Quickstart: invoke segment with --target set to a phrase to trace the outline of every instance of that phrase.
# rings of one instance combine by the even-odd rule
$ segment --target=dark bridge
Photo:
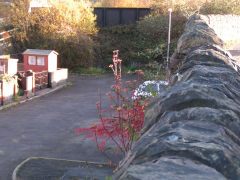
[[[124,25],[134,23],[150,13],[150,9],[148,8],[94,8],[94,13],[97,17],[97,25],[103,27],[111,25]]]

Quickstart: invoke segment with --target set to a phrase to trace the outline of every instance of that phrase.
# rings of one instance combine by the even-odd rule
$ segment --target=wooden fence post
[[[1,81],[1,105],[4,105],[4,99],[3,88],[4,84],[3,86],[3,81]]]

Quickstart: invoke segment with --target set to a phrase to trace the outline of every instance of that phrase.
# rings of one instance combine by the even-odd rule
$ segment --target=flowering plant
[[[132,81],[134,82],[127,81],[124,86],[122,82],[121,69],[122,60],[118,59],[118,55],[119,51],[115,50],[113,53],[113,64],[109,65],[109,66],[113,71],[115,82],[111,87],[111,91],[106,94],[110,101],[110,108],[106,110],[103,110],[102,107],[101,92],[100,95],[100,100],[96,103],[99,117],[100,121],[89,128],[79,129],[75,130],[80,133],[87,133],[86,138],[92,139],[96,142],[97,148],[111,160],[111,158],[105,153],[103,149],[108,142],[114,142],[118,149],[123,155],[130,150],[134,141],[136,141],[140,134],[143,126],[144,120],[144,114],[145,108],[148,103],[148,99],[143,100],[139,97],[134,99],[130,97],[132,96],[131,89],[138,85],[140,77],[144,73],[140,70],[135,71],[138,75],[138,80]],[[105,115],[108,114],[108,116]]]

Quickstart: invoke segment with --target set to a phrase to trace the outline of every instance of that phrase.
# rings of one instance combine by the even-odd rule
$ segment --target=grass
[[[101,77],[106,75],[112,73],[112,70],[111,69],[107,67],[108,68],[100,68],[92,67],[88,68],[80,68],[72,72],[75,73],[82,75],[96,75]],[[123,66],[122,69],[122,74],[126,75],[128,74],[132,74],[136,72],[134,71],[142,68],[139,66]]]
[[[74,71],[75,73],[82,74],[91,74],[89,75],[101,74],[106,73],[106,70],[102,68],[91,67],[89,68],[80,68]]]
[[[224,42],[224,46],[228,47],[233,45],[237,43],[239,40],[240,42],[240,39],[235,39],[237,40],[233,40],[226,42]]]

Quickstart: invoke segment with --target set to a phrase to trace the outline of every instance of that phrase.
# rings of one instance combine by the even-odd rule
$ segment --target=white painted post
[[[170,43],[171,29],[171,17],[172,9],[170,8],[168,9],[169,13],[169,22],[168,37],[168,41],[167,56],[167,65],[166,69],[170,68],[168,67],[169,65],[169,59],[170,47]]]
[[[26,79],[26,89],[28,92],[32,92],[32,82],[33,84],[32,80],[32,76],[27,76]]]

